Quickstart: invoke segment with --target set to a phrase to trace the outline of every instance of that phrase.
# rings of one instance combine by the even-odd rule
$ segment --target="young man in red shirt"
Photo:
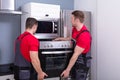
[[[15,44],[15,59],[14,66],[15,64],[14,70],[15,68],[14,73],[15,80],[43,80],[46,75],[47,77],[47,74],[42,71],[39,58],[38,57],[39,41],[35,38],[33,34],[36,32],[38,24],[38,21],[36,19],[32,18],[27,18],[26,23],[26,31],[17,38]]]
[[[61,76],[64,78],[67,78],[70,74],[70,72],[74,65],[76,67],[74,67],[75,69],[75,74],[74,72],[75,76],[75,79],[72,80],[86,80],[87,75],[89,67],[87,67],[87,62],[84,60],[86,60],[86,56],[88,53],[90,49],[91,41],[91,36],[88,30],[84,24],[83,25],[84,19],[84,13],[81,11],[75,10],[77,11],[72,12],[71,19],[72,25],[73,27],[72,32],[72,40],[73,38],[76,42],[76,45],[75,45],[73,54],[66,69],[62,72]],[[70,40],[71,38],[57,38],[54,40]]]

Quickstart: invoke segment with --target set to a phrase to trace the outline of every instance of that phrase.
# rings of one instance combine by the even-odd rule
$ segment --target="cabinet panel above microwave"
[[[39,19],[44,18],[42,19],[47,18],[53,18],[57,19],[60,18],[60,5],[44,4],[42,3],[34,3],[30,2],[32,3],[28,3],[24,5],[21,7],[22,11],[27,12],[29,15],[30,13],[31,18],[33,16],[34,17],[35,16],[36,17],[37,15],[37,19],[41,18]]]

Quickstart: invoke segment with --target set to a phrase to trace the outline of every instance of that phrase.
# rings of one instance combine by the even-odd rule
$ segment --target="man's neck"
[[[83,23],[81,24],[77,24],[76,28],[78,32],[79,31],[80,31],[84,24]]]
[[[28,32],[33,35],[33,34],[32,30],[28,29],[26,29],[26,32]]]

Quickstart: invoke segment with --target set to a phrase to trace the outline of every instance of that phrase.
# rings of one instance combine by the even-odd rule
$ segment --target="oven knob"
[[[48,46],[51,48],[51,45]]]
[[[64,46],[65,47],[66,47],[65,43]]]
[[[64,47],[64,45],[61,45],[61,47]]]
[[[48,44],[49,47],[53,47],[51,45],[53,44]]]
[[[44,45],[44,49],[45,48],[48,46]]]
[[[65,46],[66,47],[67,47],[66,43]]]
[[[53,47],[53,45],[50,45],[50,47]]]
[[[49,45],[46,45],[46,48],[49,48]]]

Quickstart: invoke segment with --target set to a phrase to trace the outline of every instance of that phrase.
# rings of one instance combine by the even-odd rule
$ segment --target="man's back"
[[[30,53],[28,52],[33,51],[38,51],[39,44],[37,39],[31,34],[28,32],[24,32],[24,33],[20,35],[20,38],[25,35],[27,35],[22,39],[21,43],[20,48],[22,54],[26,60],[30,62],[31,61],[30,58]]]

